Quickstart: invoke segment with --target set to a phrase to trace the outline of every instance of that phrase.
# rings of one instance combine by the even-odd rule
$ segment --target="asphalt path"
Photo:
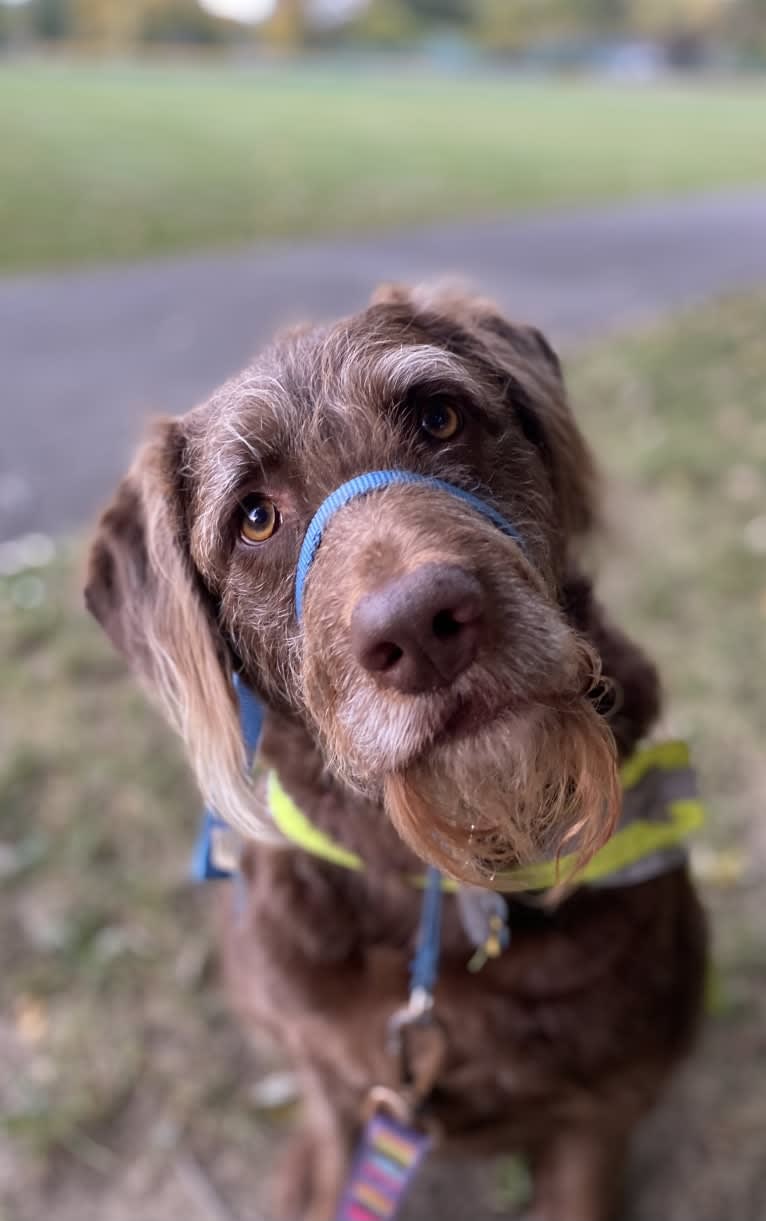
[[[330,240],[0,280],[0,541],[36,532],[59,535],[89,520],[122,474],[149,413],[182,411],[202,399],[216,384],[242,366],[279,325],[309,318],[329,318],[359,308],[379,280],[462,276],[499,301],[511,315],[544,327],[556,345],[566,345],[651,318],[721,293],[766,284],[766,189],[659,200],[518,218],[434,226],[347,241]]]

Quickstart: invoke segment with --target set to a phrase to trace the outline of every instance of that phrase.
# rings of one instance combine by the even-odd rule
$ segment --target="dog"
[[[541,1221],[606,1221],[617,1214],[629,1137],[693,1042],[701,1010],[706,956],[705,920],[681,852],[642,880],[603,886],[577,882],[616,830],[623,802],[620,771],[659,719],[661,699],[656,668],[599,606],[581,556],[597,522],[598,482],[592,457],[569,406],[559,359],[539,330],[507,321],[490,302],[453,290],[383,286],[364,310],[332,326],[298,328],[284,334],[245,371],[183,417],[160,420],[103,515],[90,553],[86,604],[181,733],[205,801],[241,834],[235,906],[227,890],[220,899],[222,960],[232,996],[245,1021],[275,1035],[301,1075],[303,1125],[287,1155],[276,1191],[283,1216],[322,1221],[335,1217],[366,1108],[380,1092],[438,1129],[448,1148],[524,1153],[534,1182],[530,1215]],[[439,980],[409,1030],[407,1080],[390,1044],[392,1015],[400,1014],[423,898],[423,862],[444,883]],[[482,969],[465,970],[477,946],[464,911],[500,887],[510,945],[488,936]],[[235,673],[263,710],[257,768],[248,768],[233,685]],[[268,792],[270,782],[310,834],[284,835]],[[522,887],[523,866],[546,861],[556,876],[544,887]],[[327,517],[306,563],[304,534]],[[371,469],[384,480],[376,488],[353,487]],[[335,492],[353,491],[333,509]]]

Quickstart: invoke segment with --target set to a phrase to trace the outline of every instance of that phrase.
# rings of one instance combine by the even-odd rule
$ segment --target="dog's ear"
[[[479,324],[479,331],[499,369],[507,377],[506,390],[509,404],[516,414],[524,434],[539,450],[548,468],[556,497],[565,534],[570,539],[588,533],[595,526],[597,517],[598,479],[593,455],[578,425],[570,405],[560,359],[544,334],[535,327],[511,323],[499,314],[486,315]]]
[[[205,801],[231,822],[252,834],[262,830],[262,821],[245,766],[245,757],[231,684],[228,651],[217,626],[215,609],[190,558],[187,537],[185,482],[185,437],[179,420],[161,420],[142,449],[101,518],[90,552],[85,592],[86,605],[161,706],[168,720],[183,738]]]
[[[549,471],[564,536],[570,539],[587,532],[595,525],[597,480],[593,458],[570,410],[560,360],[544,335],[537,328],[508,321],[490,300],[468,293],[461,285],[447,284],[409,288],[394,283],[380,286],[372,303],[397,310],[408,309],[420,326],[433,335],[434,341],[459,356],[478,362],[500,387],[528,440],[537,447]]]

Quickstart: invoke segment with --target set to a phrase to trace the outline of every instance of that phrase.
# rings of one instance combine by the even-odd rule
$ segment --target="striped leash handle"
[[[335,1221],[389,1221],[397,1216],[418,1170],[433,1142],[429,1135],[401,1122],[379,1110],[366,1123],[336,1217]]]

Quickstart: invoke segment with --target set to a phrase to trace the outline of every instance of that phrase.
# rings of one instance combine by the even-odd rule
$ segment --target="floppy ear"
[[[561,364],[558,356],[542,332],[533,327],[512,324],[498,314],[484,317],[479,327],[492,356],[509,375],[508,392],[527,438],[538,446],[548,467],[566,535],[571,538],[588,532],[595,526],[598,479],[593,455],[579,428],[569,402]],[[521,357],[524,364],[517,381],[513,380],[514,368]]]
[[[216,623],[215,611],[189,556],[184,492],[185,438],[179,421],[161,419],[102,516],[90,552],[85,596],[87,607],[154,696],[170,722],[183,738],[205,802],[236,826],[250,834],[262,832],[266,824],[246,771],[245,756],[231,684],[230,655]]]
[[[372,302],[393,308],[409,307],[423,327],[433,333],[436,341],[459,356],[478,361],[502,389],[527,439],[538,448],[549,472],[562,529],[567,539],[586,533],[595,525],[597,477],[593,458],[569,406],[560,360],[543,334],[534,327],[514,323],[505,318],[494,303],[450,284],[412,288],[388,283],[377,290]]]

